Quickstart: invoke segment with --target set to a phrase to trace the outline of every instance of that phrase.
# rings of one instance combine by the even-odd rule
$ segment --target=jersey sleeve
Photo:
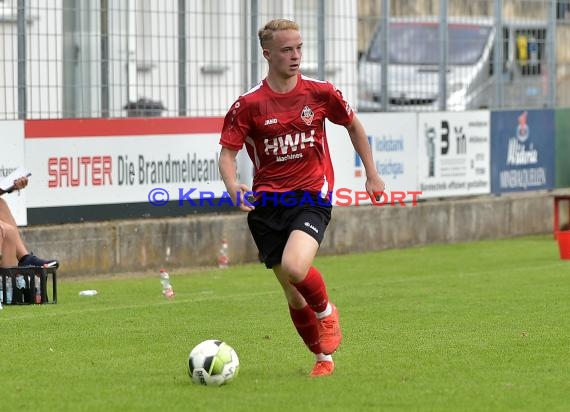
[[[335,86],[328,82],[329,89],[328,110],[327,118],[334,123],[345,126],[351,123],[354,117],[354,113],[350,105],[344,98],[341,91],[336,88]]]
[[[248,112],[246,109],[246,103],[243,98],[239,98],[232,106],[225,116],[224,122],[219,143],[223,146],[231,150],[240,151],[250,130],[250,121]]]

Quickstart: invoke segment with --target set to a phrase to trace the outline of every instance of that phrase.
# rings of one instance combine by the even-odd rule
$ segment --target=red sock
[[[317,320],[315,312],[307,305],[301,309],[295,309],[289,306],[289,312],[294,325],[298,333],[311,352],[317,354],[322,352],[320,347]]]
[[[304,279],[300,282],[293,284],[303,297],[311,308],[316,312],[322,312],[327,308],[328,298],[324,281],[319,271],[315,268],[311,267]]]

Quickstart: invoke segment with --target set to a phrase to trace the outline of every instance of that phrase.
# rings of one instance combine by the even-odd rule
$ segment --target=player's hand
[[[252,190],[247,185],[243,184],[239,184],[235,192],[236,199],[233,199],[235,204],[239,204],[239,209],[245,212],[249,212],[255,209],[255,206],[252,204],[254,200],[252,198]]]
[[[371,176],[367,176],[367,179],[365,185],[366,190],[369,195],[373,200],[380,201],[381,197],[385,190],[385,184],[383,180],[378,173]]]

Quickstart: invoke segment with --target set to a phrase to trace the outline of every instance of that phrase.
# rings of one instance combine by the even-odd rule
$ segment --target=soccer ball
[[[231,381],[238,375],[239,367],[239,360],[237,354],[233,348],[223,341],[217,340],[207,340],[202,342],[193,348],[189,355],[188,362],[188,373],[193,383],[211,386],[219,386]]]

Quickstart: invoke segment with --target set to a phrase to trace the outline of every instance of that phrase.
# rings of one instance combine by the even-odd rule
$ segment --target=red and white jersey
[[[255,168],[253,187],[253,191],[284,192],[299,190],[323,194],[333,191],[334,175],[325,132],[325,118],[339,125],[351,124],[354,114],[350,106],[343,98],[342,93],[329,82],[312,79],[300,74],[295,88],[288,93],[282,94],[272,91],[265,80],[238,98],[226,115],[220,141],[221,146],[238,152],[244,144]]]

